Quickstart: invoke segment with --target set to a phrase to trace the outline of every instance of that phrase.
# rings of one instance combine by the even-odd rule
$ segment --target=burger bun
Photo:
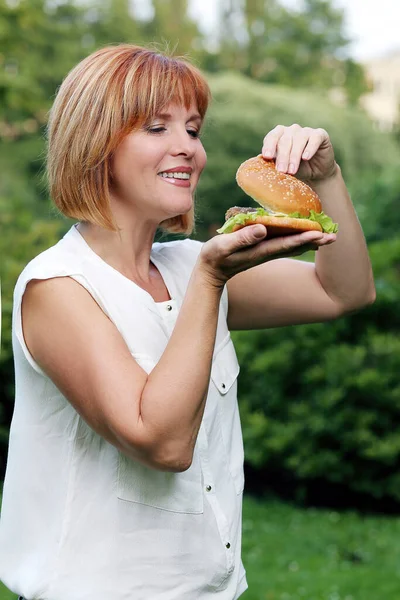
[[[267,228],[267,234],[268,238],[280,237],[308,231],[315,231],[322,232],[322,228],[319,223],[306,219],[302,219],[289,217],[257,216],[254,220],[250,220],[243,224],[238,224],[234,226],[232,230],[233,232],[250,225],[261,224]]]

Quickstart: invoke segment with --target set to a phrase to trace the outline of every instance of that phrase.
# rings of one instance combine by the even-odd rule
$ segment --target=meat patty
[[[232,217],[240,213],[251,213],[256,212],[257,209],[253,207],[238,207],[237,206],[229,208],[225,215],[225,220],[227,220]]]

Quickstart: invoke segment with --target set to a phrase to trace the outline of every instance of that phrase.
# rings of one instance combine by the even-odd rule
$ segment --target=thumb
[[[235,244],[237,250],[238,247],[245,247],[256,244],[266,237],[267,231],[266,226],[259,224],[252,225],[246,226],[235,232]]]

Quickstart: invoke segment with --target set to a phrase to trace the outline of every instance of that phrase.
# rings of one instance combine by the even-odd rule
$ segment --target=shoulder
[[[80,272],[81,257],[73,249],[64,236],[61,240],[36,256],[27,264],[20,274],[14,287],[12,324],[13,336],[13,344],[15,356],[20,356],[16,351],[16,342],[18,341],[24,355],[31,367],[41,375],[45,374],[30,353],[26,345],[25,338],[26,331],[23,332],[22,313],[22,305],[24,302],[24,319],[33,313],[36,321],[40,312],[36,308],[41,306],[45,315],[49,315],[64,297],[71,301],[72,294],[75,294],[72,304],[76,305],[76,296],[79,292],[79,288],[76,283],[65,276]]]
[[[26,286],[31,279],[48,279],[53,277],[69,275],[81,270],[82,257],[74,249],[68,241],[68,234],[67,234],[55,244],[42,252],[29,261],[20,274],[17,280],[14,293],[18,296],[18,293],[23,293]]]

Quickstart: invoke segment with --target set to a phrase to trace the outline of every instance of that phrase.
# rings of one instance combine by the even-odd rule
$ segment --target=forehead
[[[191,120],[196,120],[203,121],[197,106],[194,102],[187,107],[186,105],[181,103],[176,102],[172,102],[162,108],[155,116],[166,120],[176,118],[183,118]]]

